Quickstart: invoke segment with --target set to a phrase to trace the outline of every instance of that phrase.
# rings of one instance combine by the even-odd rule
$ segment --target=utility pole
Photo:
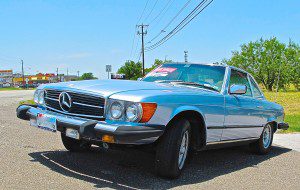
[[[68,78],[69,72],[68,71],[68,67],[67,69],[67,73],[65,78],[64,76],[64,81],[68,81],[69,79]]]
[[[77,75],[79,79],[79,75],[80,71],[77,71]]]
[[[58,67],[56,71],[57,75],[57,82],[59,82],[59,78],[58,69],[59,71]]]
[[[23,88],[25,88],[25,82],[24,69],[24,65],[23,60],[21,60],[22,70],[22,80]]]
[[[184,51],[184,56],[185,62],[188,62],[188,51]]]
[[[150,25],[146,25],[142,24],[141,25],[137,25],[138,28],[142,30],[141,31],[139,30],[137,34],[140,35],[141,35],[142,39],[142,53],[141,51],[142,55],[142,74],[144,77],[145,73],[145,61],[144,46],[144,37],[147,33],[147,27]]]

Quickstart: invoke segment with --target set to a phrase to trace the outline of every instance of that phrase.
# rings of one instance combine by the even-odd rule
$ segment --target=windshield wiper
[[[211,90],[218,92],[220,91],[215,87],[208,84],[202,84],[193,82],[189,82],[179,81],[177,82],[175,81],[171,83],[173,83],[183,85],[188,85],[201,87]]]
[[[165,83],[178,82],[185,82],[181,80],[158,80],[153,82],[160,83]]]

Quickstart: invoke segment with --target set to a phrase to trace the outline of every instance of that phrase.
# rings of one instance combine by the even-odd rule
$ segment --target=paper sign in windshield
[[[168,74],[173,72],[177,70],[177,68],[173,68],[169,67],[170,68],[165,67],[162,67],[158,68],[154,70],[149,74],[152,76],[167,76]]]
[[[153,71],[154,72],[165,72],[170,73],[174,72],[177,68],[173,68],[169,67],[170,68],[164,67],[160,67],[162,68],[158,68]]]

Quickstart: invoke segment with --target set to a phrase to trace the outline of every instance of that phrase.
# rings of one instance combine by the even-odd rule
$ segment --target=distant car
[[[43,85],[39,86],[34,95],[34,100],[37,105],[22,105],[17,108],[17,116],[22,119],[29,120],[31,125],[54,132],[61,132],[62,141],[67,150],[74,152],[88,150],[92,144],[107,147],[115,147],[112,145],[127,146],[151,145],[156,149],[155,169],[160,176],[171,178],[177,178],[183,169],[190,150],[201,150],[218,147],[224,145],[246,143],[250,144],[251,148],[261,155],[270,151],[274,133],[279,129],[286,129],[290,126],[284,122],[284,113],[283,106],[267,101],[252,76],[243,70],[231,66],[215,64],[167,63],[157,68],[144,77],[141,81],[109,80],[97,80],[70,82]]]

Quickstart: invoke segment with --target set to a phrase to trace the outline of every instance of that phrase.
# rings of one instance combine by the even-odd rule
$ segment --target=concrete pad
[[[300,152],[300,133],[293,133],[289,134],[275,134],[274,136],[273,143],[277,145],[292,149]]]

